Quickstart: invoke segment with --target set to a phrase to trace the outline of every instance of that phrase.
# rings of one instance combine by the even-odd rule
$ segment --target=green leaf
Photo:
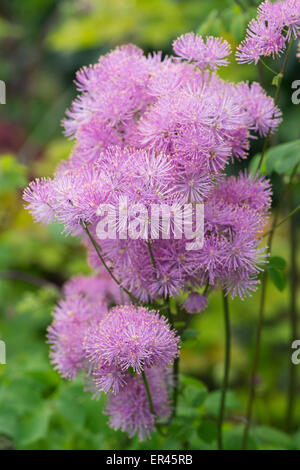
[[[2,405],[1,407],[0,420],[0,434],[3,434],[12,438],[15,438],[17,430],[17,420],[18,416],[16,412],[17,411],[12,408],[14,407],[6,407]]]
[[[283,76],[282,73],[278,73],[280,74],[275,75],[272,80],[272,85],[273,85],[277,87],[278,87],[279,84],[281,79],[282,79]]]
[[[239,427],[234,428],[224,432],[224,448],[227,450],[239,450],[242,448],[243,436],[243,430],[244,428],[239,426]],[[257,448],[257,444],[254,439],[250,436],[248,438],[247,446],[247,450],[256,450]]]
[[[255,175],[257,171],[258,166],[261,158],[261,154],[256,154],[251,160],[249,166],[249,173],[252,173],[250,174]],[[262,165],[259,172],[261,174],[266,174],[267,172],[266,158],[263,159]]]
[[[65,419],[71,423],[76,424],[80,426],[84,425],[86,418],[86,413],[84,409],[78,401],[76,401],[71,397],[66,394],[65,396],[58,397],[55,402],[55,408]]]
[[[277,146],[270,149],[266,152],[266,160],[267,170],[268,174],[275,172],[279,174],[283,174],[290,175],[295,167],[296,165],[300,163],[300,139],[283,144]]]
[[[219,415],[220,402],[221,398],[221,391],[217,390],[210,393],[209,394],[204,403],[204,406],[207,412],[215,417]],[[226,395],[226,411],[229,411],[237,409],[241,406],[241,404],[237,398],[234,392],[229,390]]]
[[[292,444],[292,438],[282,431],[271,427],[265,426],[256,426],[252,433],[255,439],[256,440],[263,445],[269,444],[274,446],[278,449],[287,449],[291,448]]]
[[[198,429],[198,433],[199,435],[205,442],[210,443],[217,440],[218,430],[217,422],[210,420],[206,419],[201,422],[201,423]]]
[[[279,256],[271,256],[269,259],[267,268],[270,268],[280,270],[284,270],[286,267],[286,263],[285,259]]]
[[[50,417],[51,411],[47,403],[36,408],[31,414],[23,418],[20,424],[20,432],[17,441],[17,447],[23,448],[47,436]]]
[[[203,403],[207,395],[207,388],[205,384],[199,380],[195,378],[186,376],[180,376],[180,385],[182,386],[182,390],[179,396],[179,415],[193,417],[199,408]]]
[[[284,273],[280,270],[279,269],[275,269],[268,267],[267,270],[270,278],[273,283],[277,288],[278,290],[283,291],[286,286],[286,277]]]
[[[199,334],[199,331],[194,329],[187,329],[183,332],[182,337],[183,342],[185,340],[196,338],[197,338]]]

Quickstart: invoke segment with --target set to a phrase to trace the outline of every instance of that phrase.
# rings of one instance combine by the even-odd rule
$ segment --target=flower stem
[[[264,307],[265,303],[266,287],[267,273],[266,270],[263,274],[262,286],[261,291],[260,305],[258,323],[256,334],[255,350],[250,381],[250,387],[247,407],[246,416],[246,424],[244,430],[242,444],[242,448],[244,451],[247,447],[248,437],[251,424],[252,414],[253,405],[255,396],[255,386],[258,366],[260,351],[260,347],[261,337],[264,320]]]
[[[224,369],[224,373],[222,386],[221,393],[221,397],[219,413],[218,422],[218,449],[221,450],[223,449],[223,441],[222,430],[225,412],[226,402],[226,395],[229,381],[230,363],[231,341],[231,337],[230,318],[229,309],[228,298],[223,290],[223,308],[225,327],[225,348]]]
[[[279,75],[280,76],[279,80],[274,99],[274,104],[277,105],[279,101],[280,94],[282,81],[285,73],[293,41],[293,39],[291,39],[288,46],[287,52],[284,59]],[[256,175],[258,175],[262,165],[268,145],[271,133],[270,131],[269,131],[265,139],[265,140],[258,166],[256,171]]]
[[[279,73],[277,72],[270,67],[264,62],[262,58],[260,58],[260,61],[265,67],[266,68],[270,71],[275,75],[276,75]]]
[[[147,244],[148,248],[152,264],[157,275],[157,267],[156,263],[152,249],[151,245],[148,239]]]
[[[100,251],[100,249],[98,245],[92,236],[87,226],[83,221],[81,225],[84,230],[87,234],[99,258],[106,269],[109,273],[112,278],[118,285],[129,297],[134,303],[139,303],[139,300],[130,292],[124,287],[122,285],[120,281],[116,278],[111,270],[106,263]]]
[[[290,260],[291,266],[290,281],[291,279],[290,288],[290,318],[291,332],[290,330],[291,338],[290,337],[291,344],[298,336],[297,319],[297,304],[296,300],[297,284],[297,232],[295,218],[291,217],[290,224]],[[297,371],[296,366],[290,359],[289,379],[289,383],[287,400],[286,419],[286,429],[288,433],[293,430],[293,418],[297,386]],[[292,208],[294,204],[294,194],[291,190],[290,197],[290,207]]]
[[[179,363],[179,357],[177,358],[175,358],[173,366],[173,382],[174,380],[173,387],[173,404],[172,417],[173,419],[176,415],[177,410],[178,394],[178,383]]]
[[[147,396],[149,404],[150,412],[154,415],[155,415],[152,398],[148,382],[144,371],[143,370],[141,374],[144,383],[147,394]]]
[[[255,386],[259,360],[261,336],[264,320],[264,313],[267,281],[268,275],[266,270],[263,274],[261,289],[261,295],[259,313],[257,330],[256,335],[254,359],[252,369],[248,401],[246,415],[246,423],[243,435],[242,448],[244,451],[247,446],[248,437],[251,424],[253,407],[255,396]],[[268,241],[268,252],[271,253],[273,238],[276,229],[284,220],[277,224],[277,222],[282,204],[292,185],[293,179],[298,167],[298,163],[293,170],[288,183],[282,195],[274,216],[271,229],[268,233],[269,236]]]
[[[300,209],[300,205],[299,205],[294,209],[285,217],[269,231],[264,234],[264,238],[267,234],[268,235],[280,226],[286,221],[290,218],[292,218]]]

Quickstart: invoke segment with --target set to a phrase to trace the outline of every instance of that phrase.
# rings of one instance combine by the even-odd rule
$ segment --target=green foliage
[[[226,0],[203,2],[196,0],[138,0],[134,2],[127,0],[80,0],[73,2],[66,0],[2,0],[0,23],[1,61],[1,79],[8,83],[8,104],[1,108],[0,133],[0,336],[7,344],[7,365],[0,365],[0,449],[217,449],[217,416],[219,411],[221,378],[223,373],[223,323],[221,315],[221,297],[216,293],[211,294],[208,308],[200,315],[191,316],[189,327],[184,331],[177,415],[166,429],[167,437],[153,433],[150,440],[142,442],[110,429],[104,414],[105,398],[95,401],[84,389],[84,377],[79,377],[74,383],[61,379],[50,364],[46,333],[54,306],[60,297],[62,284],[72,275],[90,273],[84,250],[76,240],[61,234],[62,226],[55,224],[46,228],[32,222],[32,218],[23,208],[21,193],[30,178],[51,175],[56,165],[72,151],[73,143],[62,136],[59,123],[74,93],[74,71],[85,64],[95,62],[98,56],[117,44],[133,42],[147,51],[161,48],[164,54],[171,54],[171,40],[190,30],[204,34],[222,35],[234,49],[244,36],[247,22],[253,15],[255,2]],[[253,428],[248,445],[249,449],[300,449],[300,429],[288,435],[283,431],[288,367],[290,363],[288,310],[287,274],[290,268],[287,227],[283,225],[274,236],[274,252],[282,255],[270,257],[267,269],[271,282],[267,289],[266,316],[255,412],[257,423],[268,423]],[[231,302],[233,333],[232,364],[230,378],[231,391],[227,394],[224,430],[225,449],[240,449],[252,351],[253,332],[256,328],[259,296],[255,295],[246,302],[238,300]],[[300,161],[299,110],[290,100],[290,79],[284,85],[280,103],[285,118],[279,132],[278,139],[266,153],[260,173],[272,176],[275,205],[283,183]],[[258,77],[255,66],[238,66],[231,56],[231,66],[221,71],[221,75],[230,81],[263,79],[270,93],[275,93],[268,70]],[[251,159],[244,162],[248,170],[256,173],[263,141],[259,140],[251,146]],[[178,329],[184,327],[172,299],[171,310]],[[299,399],[296,404],[295,423],[300,423]],[[295,73],[297,65],[295,58],[290,68]]]
[[[21,188],[25,186],[27,181],[26,176],[26,167],[18,163],[15,157],[12,155],[6,154],[8,155],[0,155],[0,196],[8,192]]]
[[[294,169],[300,162],[300,139],[286,143],[278,145],[268,150],[266,154],[266,165],[268,174],[275,172],[281,175],[290,175]]]
[[[269,262],[266,269],[268,273],[270,278],[275,286],[281,291],[286,287],[287,280],[284,271],[286,267],[286,261],[282,258],[278,256],[274,256],[270,257]]]

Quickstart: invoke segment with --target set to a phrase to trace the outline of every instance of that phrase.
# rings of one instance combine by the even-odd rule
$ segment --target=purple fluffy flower
[[[273,3],[267,0],[258,7],[257,19],[252,19],[247,28],[246,38],[239,46],[236,54],[238,62],[245,63],[257,63],[262,56],[279,56],[286,47],[286,43],[293,37],[295,38],[299,35],[300,27],[300,4],[299,0],[289,0],[277,1]]]
[[[61,375],[66,378],[71,379],[75,378],[79,371],[83,370],[88,372],[89,368],[83,346],[83,341],[87,330],[91,322],[99,321],[107,311],[106,306],[98,301],[96,302],[91,302],[86,298],[81,295],[72,295],[61,301],[53,313],[54,319],[52,324],[48,329],[48,341],[51,345],[50,357],[52,362]]]
[[[171,364],[178,353],[179,338],[175,334],[174,330],[171,330],[165,318],[154,311],[150,311],[143,307],[125,306],[118,306],[111,309],[99,324],[90,328],[87,332],[84,343],[87,358],[94,364],[97,370],[96,375],[99,384],[102,389],[107,391],[110,382],[116,391],[123,379],[123,373],[131,368],[139,374],[146,368],[153,366],[165,367]],[[117,371],[114,381],[111,374],[113,370]]]
[[[207,308],[208,302],[207,297],[206,295],[202,295],[196,292],[191,292],[188,296],[188,298],[184,301],[183,306],[187,313],[192,314],[196,314],[202,311]]]
[[[242,42],[237,51],[237,60],[242,63],[253,63],[257,64],[261,56],[272,56],[273,58],[280,55],[285,47],[285,40],[277,26],[271,23],[266,24],[265,21],[252,19],[248,26],[246,40]]]
[[[167,419],[171,411],[168,389],[169,376],[166,370],[159,368],[153,367],[145,371],[151,394],[155,416],[151,413],[148,399],[144,384],[140,376],[129,376],[127,385],[118,394],[110,394],[105,414],[109,415],[109,423],[112,428],[116,430],[120,429],[131,437],[137,434],[140,441],[150,437],[150,433],[155,429],[155,418],[159,420]]]
[[[231,48],[227,41],[220,38],[215,38],[211,36],[207,37],[205,42],[201,36],[198,36],[193,33],[188,33],[181,36],[173,42],[173,49],[176,55],[193,63],[201,69],[205,69],[207,68],[214,70],[221,66],[225,66],[229,63],[226,57],[231,54]]]
[[[53,206],[54,202],[51,197],[52,193],[51,189],[52,181],[47,178],[42,178],[39,180],[37,179],[31,182],[24,192],[23,199],[28,203],[26,207],[31,213],[36,221],[46,224],[53,222],[54,218],[54,210]]]

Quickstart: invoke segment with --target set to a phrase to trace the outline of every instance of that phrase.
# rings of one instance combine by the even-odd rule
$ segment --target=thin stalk
[[[263,274],[261,291],[261,295],[257,330],[256,335],[254,359],[252,369],[250,384],[249,394],[246,413],[246,424],[244,430],[242,444],[242,448],[244,451],[247,447],[248,437],[252,419],[252,414],[255,395],[255,388],[260,352],[260,347],[263,324],[264,324],[264,314],[266,294],[266,287],[268,275],[266,270]],[[291,49],[293,40],[291,39],[279,74],[280,76],[274,100],[275,105],[277,105],[279,100],[282,81],[287,67],[288,59]],[[268,250],[271,254],[272,243],[279,214],[283,199],[282,197],[274,217],[271,230],[270,230],[268,242]],[[268,145],[271,133],[269,132],[265,140],[260,160],[257,168],[256,175],[258,175],[261,168]],[[295,172],[298,166],[296,166],[290,178],[289,184],[286,188],[284,195],[288,192]]]
[[[295,218],[291,216],[290,223],[290,261],[291,265],[290,280],[290,326],[291,324],[290,339],[291,343],[298,338],[297,317],[297,304],[296,300],[297,284],[297,230]],[[293,430],[294,426],[293,419],[297,387],[297,371],[296,366],[290,359],[289,380],[286,415],[286,430],[289,432]],[[292,190],[290,196],[290,208],[294,207],[294,195]]]
[[[273,69],[264,62],[262,58],[260,58],[260,61],[265,67],[266,68],[270,71],[275,75],[278,75],[278,72]]]
[[[285,217],[269,231],[264,234],[264,237],[272,232],[280,226],[289,219],[293,217],[300,209],[300,205],[299,205],[294,209]]]
[[[264,320],[264,313],[266,293],[266,287],[268,275],[266,270],[263,274],[261,291],[261,295],[259,313],[255,344],[254,362],[253,363],[249,387],[249,394],[246,415],[246,423],[243,436],[242,447],[245,450],[247,446],[248,437],[251,424],[253,407],[255,396],[255,389],[259,358],[261,337]],[[268,242],[268,252],[271,253],[273,239],[276,228],[284,222],[288,218],[284,218],[278,225],[277,222],[281,207],[286,196],[291,188],[294,177],[298,167],[297,163],[292,172],[289,181],[284,190],[274,216],[271,230],[264,235],[269,235]]]
[[[144,371],[143,370],[141,374],[145,387],[149,404],[150,412],[154,415],[155,415],[152,398],[148,382]]]
[[[285,73],[293,41],[293,39],[291,39],[289,44],[288,47],[279,75],[280,76],[274,99],[274,104],[277,105],[279,101],[280,94],[282,81]],[[271,133],[270,130],[266,137],[263,148],[260,160],[257,169],[256,174],[258,174],[261,168],[264,158],[268,145]]]
[[[143,381],[146,391],[149,404],[150,411],[156,421],[156,417],[153,405],[153,402],[150,389],[149,386],[148,381],[147,379],[144,371],[141,372],[141,373]],[[157,431],[163,436],[165,437],[166,435],[163,431],[161,425],[156,422],[155,421],[155,426]]]
[[[111,270],[106,263],[100,251],[100,249],[98,245],[92,236],[88,228],[84,222],[82,222],[81,225],[84,230],[87,234],[98,256],[106,270],[107,270],[112,278],[118,285],[129,297],[132,301],[132,302],[139,303],[139,300],[130,292],[124,287],[122,285],[120,281],[116,278]]]
[[[177,412],[178,394],[178,384],[179,364],[179,357],[177,358],[175,358],[173,366],[173,403],[172,418],[174,418],[175,417]]]
[[[250,381],[250,388],[247,407],[246,416],[246,424],[244,430],[242,444],[242,448],[244,451],[247,447],[248,437],[251,424],[252,416],[252,412],[255,395],[255,389],[259,358],[260,352],[260,347],[261,337],[264,320],[264,310],[266,291],[266,284],[267,274],[266,270],[263,274],[260,303],[258,323],[256,334],[255,349],[254,357]]]
[[[157,274],[157,267],[156,263],[152,249],[151,245],[148,239],[147,244],[148,248],[152,264],[154,268]]]
[[[228,387],[229,380],[230,364],[231,340],[230,316],[229,311],[228,298],[223,290],[223,308],[225,328],[225,348],[224,369],[224,373],[222,386],[221,393],[221,397],[219,413],[218,422],[218,449],[221,450],[223,449],[223,439],[222,430],[225,413],[226,401],[226,395]]]

